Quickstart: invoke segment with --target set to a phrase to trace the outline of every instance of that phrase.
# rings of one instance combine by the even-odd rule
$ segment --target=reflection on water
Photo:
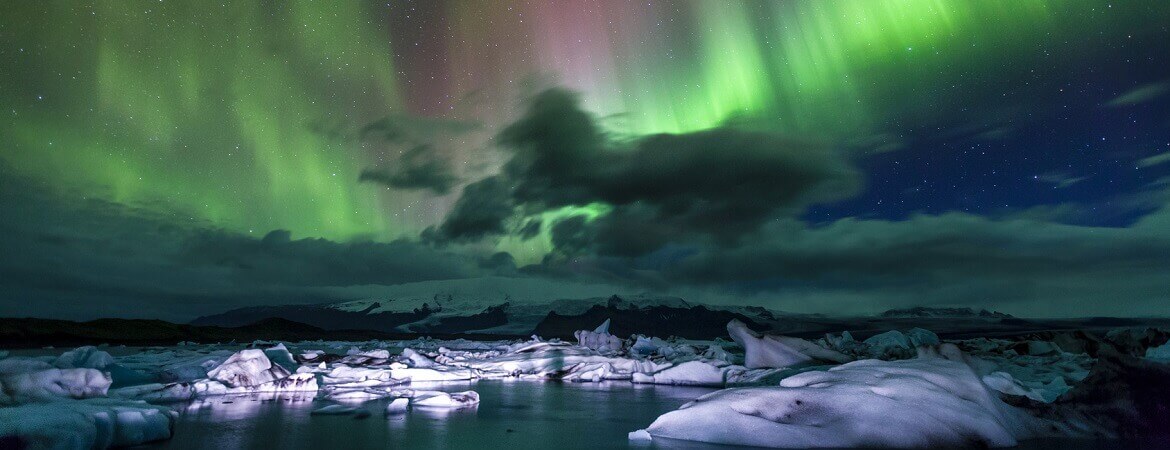
[[[413,408],[405,414],[386,416],[382,413],[391,399],[372,400],[363,404],[372,414],[362,419],[352,415],[311,415],[312,410],[331,404],[311,396],[263,394],[216,397],[173,405],[180,414],[174,439],[153,446],[168,449],[246,449],[361,448],[522,449],[633,448],[726,449],[730,447],[656,438],[652,443],[628,442],[626,433],[647,426],[658,416],[713,390],[689,387],[637,385],[626,382],[578,383],[537,382],[508,379],[473,382],[414,383],[411,389],[453,391],[476,390],[482,399],[477,407],[461,409]],[[1117,443],[1072,440],[1025,441],[1020,450],[1119,449]]]
[[[626,433],[647,426],[656,417],[712,390],[706,388],[636,385],[625,382],[575,383],[537,382],[506,379],[466,383],[415,383],[411,388],[449,391],[476,390],[482,398],[479,407],[462,409],[414,408],[402,415],[386,416],[382,413],[391,399],[372,400],[364,404],[373,414],[363,420],[350,415],[310,415],[311,411],[331,403],[304,396],[263,394],[217,397],[174,405],[180,414],[174,439],[160,444],[155,448],[183,449],[194,448],[406,448],[608,448],[629,446]],[[705,447],[687,443],[684,447]]]

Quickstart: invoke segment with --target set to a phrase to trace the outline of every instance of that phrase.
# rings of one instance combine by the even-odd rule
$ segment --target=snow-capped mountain
[[[537,331],[546,336],[570,336],[575,329],[592,328],[605,319],[613,319],[615,331],[638,328],[640,332],[655,332],[662,336],[711,337],[723,334],[722,325],[732,318],[759,325],[774,321],[778,313],[759,307],[698,305],[677,297],[618,293],[613,287],[521,278],[486,277],[467,279],[430,281],[389,286],[371,298],[329,304],[265,306],[242,308],[215,315],[200,317],[191,323],[197,325],[239,326],[274,317],[295,321],[327,329],[365,329],[388,332],[433,333],[479,333],[509,335],[527,335]]]

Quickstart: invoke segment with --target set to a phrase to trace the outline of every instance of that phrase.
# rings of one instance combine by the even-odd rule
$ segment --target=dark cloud
[[[780,278],[810,282],[847,282],[874,284],[896,280],[919,283],[939,283],[961,278],[1013,278],[1020,276],[1035,278],[1101,270],[1106,271],[1131,268],[1164,267],[1170,264],[1170,240],[1145,226],[1130,228],[1085,227],[1021,219],[996,220],[968,214],[949,213],[936,216],[916,216],[904,221],[891,221],[844,219],[822,227],[809,227],[803,223],[793,222],[772,226],[738,246],[702,252],[683,261],[668,271],[674,277],[702,282]]]
[[[662,134],[645,137],[628,146],[609,143],[571,93],[560,90],[549,90],[537,96],[526,116],[503,131],[499,140],[517,152],[505,167],[505,175],[516,183],[514,198],[521,203],[537,203],[552,207],[600,202],[618,206],[637,204],[655,210],[659,216],[685,220],[691,225],[706,230],[741,224],[749,226],[776,212],[788,208],[798,208],[810,202],[838,199],[853,193],[858,186],[858,173],[839,155],[825,146],[800,142],[769,134],[725,128],[678,135]]]
[[[429,145],[418,145],[403,153],[392,167],[364,170],[360,175],[359,180],[365,182],[372,182],[399,189],[413,190],[428,189],[438,194],[447,194],[458,179],[454,174],[450,162],[439,155]]]
[[[423,232],[423,238],[432,242],[462,241],[479,239],[489,235],[497,235],[506,232],[506,221],[513,215],[514,207],[510,199],[510,188],[501,178],[493,176],[470,184],[464,187],[462,194],[442,224],[437,227],[430,227]]]
[[[508,275],[517,273],[517,266],[514,258],[510,253],[504,252],[497,252],[480,261],[480,267],[484,269],[490,270],[494,273]]]
[[[517,233],[521,240],[527,241],[539,235],[542,229],[543,221],[539,219],[530,219],[521,226]]]
[[[831,310],[840,313],[879,311],[886,308],[919,305],[957,305],[1001,308],[1026,315],[1053,316],[1108,314],[1134,315],[1149,314],[1170,298],[1170,290],[1165,283],[1165,271],[1170,265],[1170,239],[1163,230],[1170,225],[1170,208],[1164,207],[1127,228],[1068,225],[1036,219],[1007,218],[997,219],[967,214],[920,215],[901,221],[844,219],[820,227],[790,219],[767,225],[734,245],[717,245],[711,242],[665,247],[643,257],[576,256],[571,270],[565,260],[545,259],[543,273],[572,271],[611,281],[624,278],[630,282],[692,291],[692,298],[723,298],[733,302],[762,302],[786,309],[816,312]]]
[[[644,137],[631,143],[612,142],[595,123],[595,119],[580,108],[575,94],[554,88],[536,95],[524,117],[501,132],[499,142],[514,152],[497,179],[499,184],[510,186],[510,190],[494,189],[493,207],[508,201],[521,214],[533,214],[568,206],[584,206],[597,203],[613,206],[609,213],[591,223],[592,250],[605,254],[632,254],[651,250],[673,239],[733,239],[778,216],[795,214],[811,203],[836,200],[852,194],[859,186],[859,175],[841,155],[826,146],[793,140],[769,134],[725,128],[675,135],[663,134]],[[505,232],[503,218],[492,214],[491,227],[476,227],[474,237]],[[465,216],[458,206],[442,227],[455,227]],[[630,242],[630,234],[639,236],[638,242]],[[491,210],[503,213],[503,206]]]
[[[358,139],[366,139],[377,138],[387,142],[415,144],[428,141],[439,135],[461,134],[473,131],[481,128],[478,123],[456,120],[431,118],[407,115],[392,115],[371,122],[361,127],[358,131]]]
[[[558,251],[562,252],[567,255],[573,255],[581,253],[588,249],[594,238],[591,234],[592,230],[589,226],[587,217],[582,215],[577,215],[557,221],[551,226],[551,241],[554,248]]]
[[[566,206],[606,205],[599,214],[546,218],[552,250],[538,263],[519,268],[521,272],[535,276],[623,283],[649,289],[691,293],[698,299],[760,302],[797,310],[855,312],[914,305],[976,305],[1046,316],[1093,314],[1108,310],[1137,315],[1170,297],[1164,281],[1170,262],[1170,242],[1161,226],[1170,222],[1165,195],[1151,191],[1138,198],[1150,215],[1129,227],[1106,227],[1069,220],[1075,205],[1045,211],[987,216],[959,213],[915,215],[903,220],[842,219],[815,225],[799,218],[806,206],[842,199],[856,192],[861,180],[849,161],[829,148],[767,134],[726,128],[684,134],[651,136],[615,144],[577,104],[573,94],[553,89],[536,96],[527,114],[501,134],[499,141],[514,152],[501,174],[483,181],[489,189],[475,189],[442,226],[467,223],[466,217],[486,217],[460,236],[474,238],[517,232],[508,226]],[[1125,307],[1101,307],[1100,299],[1118,295],[1126,297]],[[494,214],[466,214],[484,207]]]
[[[337,242],[321,239],[293,239],[289,232],[277,230],[260,237],[215,228],[203,223],[178,222],[172,214],[155,213],[119,204],[84,198],[84,193],[55,191],[0,169],[0,285],[4,293],[0,316],[43,316],[86,319],[115,316],[149,317],[179,320],[236,307],[268,303],[322,302],[345,299],[344,288],[375,284],[391,284],[427,280],[471,277],[494,273],[472,257],[453,254],[412,242]],[[498,260],[493,268],[507,266]]]

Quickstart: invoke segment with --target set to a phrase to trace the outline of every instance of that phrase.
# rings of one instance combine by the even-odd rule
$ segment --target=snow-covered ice
[[[479,404],[480,400],[479,394],[474,391],[469,391],[449,393],[438,391],[422,391],[415,392],[411,398],[411,405],[421,407],[456,408],[462,408],[474,406]]]
[[[113,364],[114,360],[110,354],[104,351],[99,350],[93,346],[84,346],[64,353],[54,360],[53,366],[63,369],[72,368],[81,368],[104,369]]]
[[[374,411],[367,402],[383,398],[385,415],[414,414],[415,408],[436,410],[438,414],[478,405],[481,397],[467,384],[489,379],[547,380],[589,383],[606,381],[722,388],[628,434],[632,442],[655,437],[777,447],[828,446],[909,446],[968,445],[1009,446],[1034,436],[1122,436],[1108,416],[1121,414],[1114,406],[1076,407],[1097,398],[1085,393],[1091,369],[1100,373],[1089,381],[1107,386],[1090,392],[1110,392],[1107,380],[1119,379],[1127,368],[1101,372],[1098,352],[1119,352],[1159,368],[1170,358],[1164,332],[1138,329],[1117,331],[1098,337],[1083,333],[1039,334],[1013,338],[980,338],[945,341],[929,330],[918,328],[884,331],[858,341],[847,331],[814,339],[758,334],[736,319],[726,325],[732,340],[697,341],[639,335],[624,338],[610,333],[608,320],[595,329],[577,331],[574,340],[540,339],[487,341],[418,339],[400,341],[197,344],[147,348],[117,356],[95,347],[81,347],[56,356],[0,356],[0,401],[2,434],[41,441],[105,445],[142,442],[169,436],[173,416],[168,408],[139,402],[166,403],[237,394],[294,395],[330,402],[317,407],[311,414],[353,414],[364,418]],[[86,421],[79,433],[63,434],[37,428],[56,420],[41,416],[52,413],[63,416],[62,421]],[[462,393],[441,386],[456,381]],[[1141,394],[1126,397],[1141,402]]]
[[[0,437],[13,436],[24,445],[32,448],[95,449],[131,446],[171,438],[176,413],[167,408],[142,402],[105,399],[88,399],[73,401],[58,401],[0,408]]]
[[[257,349],[245,349],[234,354],[225,362],[208,372],[208,377],[221,382],[228,387],[244,387],[260,385],[290,376],[289,371],[278,365],[274,365],[267,355],[265,351]]]
[[[144,402],[105,398],[113,381],[109,370],[117,369],[113,356],[94,347],[81,347],[54,357],[6,357],[0,361],[0,446],[14,445],[18,448],[104,448],[135,445],[171,437],[175,414],[170,408],[150,405]]]
[[[745,354],[744,365],[749,368],[785,368],[825,362],[843,363],[852,359],[841,353],[818,345],[802,339],[783,336],[765,335],[752,331],[747,325],[738,320],[733,320],[726,326],[732,339],[743,347]]]
[[[923,358],[895,361],[863,360],[845,364],[827,370],[801,373],[782,380],[779,386],[729,389],[709,394],[662,416],[645,430],[653,436],[715,443],[771,447],[803,448],[812,447],[897,447],[981,446],[1003,447],[1016,445],[1020,439],[1032,437],[1043,424],[1025,413],[1002,402],[995,392],[986,387],[970,366],[963,362],[943,357],[928,356]]]
[[[390,415],[394,415],[403,414],[407,412],[409,405],[409,398],[396,398],[388,404],[385,410],[386,414]]]
[[[607,319],[594,330],[590,331],[586,330],[577,330],[574,335],[577,339],[580,346],[594,350],[603,353],[614,353],[622,350],[623,344],[621,339],[609,333],[610,319]]]
[[[48,401],[62,399],[78,399],[104,397],[112,382],[108,374],[95,369],[85,368],[57,369],[52,368],[32,371],[0,375],[0,405],[9,405],[40,401]]]

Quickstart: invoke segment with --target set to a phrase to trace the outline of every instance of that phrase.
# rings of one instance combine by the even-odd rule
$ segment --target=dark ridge
[[[359,312],[361,314],[368,314],[370,313],[381,306],[380,302],[373,302],[370,306],[366,308]]]
[[[1008,314],[995,311],[982,310],[976,311],[968,307],[918,307],[899,309],[891,309],[884,312],[879,316],[883,318],[915,318],[938,317],[976,317],[994,319],[1010,319],[1015,317]]]
[[[693,339],[710,339],[727,336],[726,325],[731,319],[738,319],[757,331],[764,331],[768,328],[744,315],[727,311],[709,309],[701,305],[688,308],[677,308],[665,306],[652,306],[643,308],[621,309],[615,307],[614,301],[606,306],[596,305],[579,315],[561,315],[552,310],[537,326],[533,333],[543,337],[573,338],[573,333],[578,330],[592,330],[606,320],[611,320],[609,332],[620,337],[627,337],[635,333],[652,336],[666,337],[671,336]]]
[[[352,329],[330,330],[282,318],[267,318],[238,327],[227,327],[178,324],[157,320],[125,319],[101,319],[85,322],[29,318],[0,318],[0,348],[35,348],[47,346],[73,346],[103,344],[137,346],[172,345],[185,341],[205,343],[251,342],[257,340],[285,341],[324,340],[361,341],[377,339],[384,340],[402,340],[418,338],[424,334]],[[522,338],[522,336],[484,334],[480,333],[426,333],[425,336],[441,339],[457,339],[492,340]]]
[[[488,307],[482,312],[468,316],[452,316],[440,318],[436,324],[413,324],[407,327],[412,331],[417,332],[461,333],[469,330],[486,329],[508,324],[507,310],[509,303]]]
[[[437,311],[425,303],[422,308],[417,308],[410,312],[394,312],[372,313],[374,305],[360,312],[345,311],[321,305],[295,305],[250,307],[237,309],[214,315],[200,317],[192,321],[191,325],[230,327],[236,327],[269,318],[279,318],[307,324],[328,330],[362,329],[392,333],[397,331],[395,327],[425,319]]]
[[[1114,327],[1139,326],[1144,324],[1144,320],[1129,318],[1105,317],[1091,317],[1086,319],[1085,323],[1087,326],[1106,327]]]

